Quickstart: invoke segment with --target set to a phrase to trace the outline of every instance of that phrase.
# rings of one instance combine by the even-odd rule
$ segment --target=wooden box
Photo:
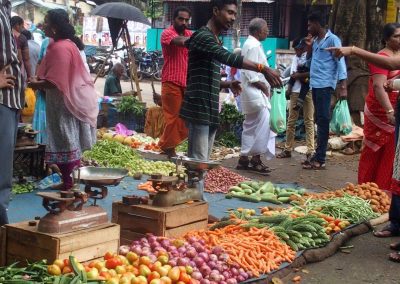
[[[202,201],[168,207],[157,207],[150,205],[126,205],[121,202],[114,202],[112,206],[112,222],[119,224],[121,229],[121,244],[130,244],[135,239],[141,238],[147,233],[151,233],[157,236],[162,236],[175,238],[183,236],[187,231],[198,229],[206,229],[208,222],[208,203]]]
[[[91,228],[63,234],[50,234],[42,233],[37,231],[37,226],[29,226],[27,221],[19,223],[11,224],[1,227],[0,234],[0,266],[8,265],[17,261],[38,261],[42,259],[47,259],[50,264],[56,259],[67,259],[70,255],[74,255],[80,262],[84,262],[100,258],[108,251],[117,252],[119,247],[120,231],[119,225],[111,223],[101,225]]]

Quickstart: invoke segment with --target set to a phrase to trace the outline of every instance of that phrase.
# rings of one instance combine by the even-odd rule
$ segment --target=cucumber
[[[267,182],[265,183],[260,187],[261,193],[274,193],[275,189],[273,184],[271,182]]]
[[[252,202],[257,203],[261,201],[261,198],[257,196],[243,195],[239,195],[235,193],[232,193],[232,196],[236,198],[238,198],[244,201]]]
[[[247,189],[253,191],[253,188],[249,185],[245,184],[241,184],[240,187],[243,189],[241,190]]]
[[[241,187],[237,186],[233,186],[229,188],[229,192],[233,191],[238,192],[242,192],[243,189]]]
[[[290,238],[289,235],[284,232],[276,232],[276,235],[281,239],[286,241],[291,239]]]
[[[286,244],[290,246],[293,251],[298,251],[299,249],[295,242],[291,241],[292,240],[288,240],[287,239]]]
[[[255,181],[253,181],[250,185],[253,189],[257,191],[258,189],[259,191],[259,183]]]
[[[244,181],[239,183],[240,188],[242,185],[249,185],[250,186],[253,181],[249,180],[251,181]]]
[[[267,202],[279,205],[283,203],[275,198],[272,198],[261,195],[260,197],[261,201]]]
[[[307,224],[298,224],[294,226],[293,225],[293,230],[299,231],[302,232],[314,232],[318,231],[311,225]]]
[[[279,194],[278,192],[278,197],[289,197],[295,193],[292,192],[280,192]]]
[[[242,192],[248,195],[252,194],[253,192],[253,190],[246,188],[244,188]]]
[[[259,222],[262,223],[271,223],[278,224],[282,222],[288,218],[288,217],[289,216],[281,214],[283,215],[267,216],[263,216],[258,218]]]
[[[226,194],[225,197],[227,199],[232,199],[233,195],[232,197],[232,194]]]
[[[290,199],[289,197],[278,197],[278,201],[282,202],[283,203],[287,203],[291,200]]]

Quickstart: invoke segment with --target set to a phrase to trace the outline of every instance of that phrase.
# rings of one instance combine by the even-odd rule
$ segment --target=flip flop
[[[397,251],[400,251],[400,242],[398,242],[390,244],[390,249]]]
[[[400,252],[392,252],[394,253],[390,253],[389,256],[389,260],[395,262],[400,263]]]
[[[400,232],[398,231],[393,230],[391,226],[389,225],[378,231],[373,233],[374,236],[380,238],[386,238],[396,236],[398,236]]]
[[[304,163],[302,168],[308,170],[324,170],[326,169],[326,165],[325,163],[321,163],[317,161],[312,161],[310,162],[306,162]]]
[[[291,152],[286,150],[285,150],[280,153],[276,155],[276,158],[282,159],[283,158],[291,158]]]

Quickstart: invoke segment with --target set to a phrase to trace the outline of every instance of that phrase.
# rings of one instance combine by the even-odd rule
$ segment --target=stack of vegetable
[[[35,190],[35,183],[33,182],[26,182],[24,183],[13,183],[12,186],[12,193],[15,194],[20,194],[27,193],[31,192]]]
[[[208,172],[205,178],[205,191],[212,193],[228,193],[229,188],[243,181],[248,179],[244,177],[227,169],[223,167],[219,167],[214,169],[213,169]]]
[[[269,202],[275,204],[289,203],[294,200],[301,197],[305,193],[305,189],[299,189],[287,188],[283,189],[275,186],[270,182],[244,181],[235,186],[229,187],[229,193],[224,197],[228,198],[236,198],[240,199],[244,201],[255,202],[261,202],[259,201]]]
[[[217,246],[221,247],[229,255],[228,262],[238,264],[244,269],[251,271],[253,275],[257,277],[261,274],[269,273],[274,270],[279,268],[280,264],[285,261],[292,262],[295,257],[295,252],[287,245],[281,242],[273,232],[264,228],[260,229],[253,227],[248,229],[244,228],[240,225],[230,225],[217,229],[213,231],[199,231],[189,232],[185,238],[195,238],[205,240],[207,247],[213,247]]]
[[[346,194],[357,196],[365,200],[370,201],[370,205],[373,211],[381,214],[389,211],[391,201],[390,198],[383,190],[379,189],[378,185],[372,182],[370,182],[357,185],[351,183],[347,183],[345,187],[341,189],[334,191],[330,191],[322,193],[306,193],[305,195],[314,199],[328,199],[338,197],[338,198],[342,197]]]
[[[159,138],[155,139],[146,135],[141,133],[134,134],[130,136],[125,136],[120,134],[116,134],[113,132],[109,132],[104,129],[99,129],[97,132],[97,138],[100,139],[115,141],[131,147],[135,149],[144,150],[149,150],[157,152],[160,152],[161,150],[158,145]]]
[[[305,211],[307,213],[311,211],[318,211],[322,213],[333,217],[337,219],[346,220],[352,224],[356,224],[365,221],[378,217],[378,214],[373,211],[371,207],[369,202],[359,197],[350,195],[348,194],[344,194],[343,197],[337,197],[323,200],[317,199],[309,199],[301,206],[295,206],[296,209]]]
[[[156,237],[149,234],[147,237],[133,242],[130,247],[124,246],[120,248],[120,252],[127,255],[132,253],[141,257],[148,257],[152,262],[161,258],[156,256],[164,255],[162,261],[173,267],[177,265],[181,267],[190,267],[192,270],[190,274],[192,278],[199,281],[203,284],[216,283],[226,283],[233,284],[247,280],[251,275],[232,261],[228,261],[228,256],[222,247],[216,246],[211,246],[207,247],[205,241],[199,238],[189,237],[185,240],[179,239],[170,239],[163,237]]]
[[[121,144],[119,142],[107,140],[101,140],[94,145],[91,150],[84,152],[83,157],[83,164],[93,164],[101,166],[116,168],[125,168],[129,170],[129,174],[132,175],[139,172],[148,175],[156,173],[160,173],[164,175],[168,175],[176,171],[176,165],[171,162],[144,160],[136,151],[131,148]]]

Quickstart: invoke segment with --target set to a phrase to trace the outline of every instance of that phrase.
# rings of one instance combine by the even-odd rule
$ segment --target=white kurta
[[[268,96],[259,89],[251,85],[256,82],[262,82],[269,86],[269,85],[263,74],[246,70],[242,70],[241,79],[243,91],[241,95],[242,110],[245,115],[245,120],[243,124],[241,155],[245,156],[264,155],[268,159],[275,157],[275,138],[276,134],[270,129],[270,109],[271,107]],[[267,60],[260,42],[252,36],[249,36],[242,48],[242,54],[244,58],[261,64],[268,65]]]

